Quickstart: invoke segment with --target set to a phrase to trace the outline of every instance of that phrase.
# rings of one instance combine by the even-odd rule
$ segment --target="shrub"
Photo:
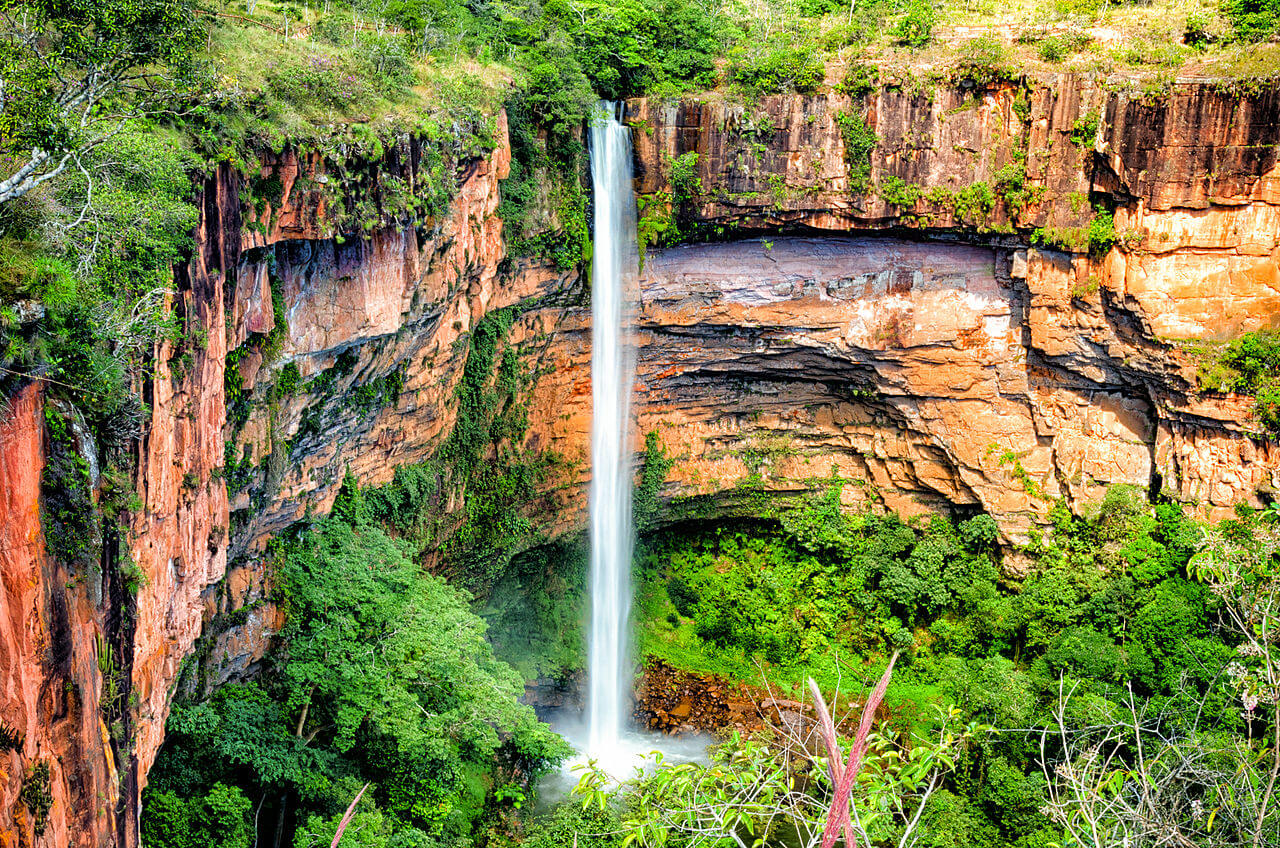
[[[985,182],[977,182],[956,192],[953,198],[953,206],[955,217],[962,222],[973,225],[978,225],[984,222],[994,207],[995,201],[995,196],[991,185]]]
[[[356,57],[363,66],[366,78],[371,78],[380,92],[384,94],[397,94],[416,83],[417,78],[409,62],[408,53],[401,38],[369,32],[361,32],[356,46]]]
[[[1086,32],[1071,31],[1049,36],[1040,41],[1037,47],[1037,52],[1041,59],[1054,63],[1060,62],[1083,49],[1090,43],[1091,38]]]
[[[905,209],[911,209],[922,195],[920,187],[906,182],[895,176],[887,176],[877,184],[876,192],[885,203]]]
[[[930,43],[933,37],[933,30],[937,20],[937,14],[933,5],[927,0],[913,0],[907,7],[905,14],[891,33],[901,42],[916,48],[922,47]]]
[[[844,156],[848,171],[850,190],[854,193],[865,192],[871,172],[870,155],[880,140],[874,130],[869,127],[861,117],[845,112],[840,112],[835,116],[844,144]]]
[[[759,94],[797,92],[810,94],[821,85],[825,76],[825,68],[821,58],[816,52],[812,43],[790,35],[781,36],[759,48],[746,51],[733,66],[730,79],[736,84],[752,92]]]
[[[698,173],[698,153],[689,150],[672,160],[670,183],[672,188],[673,202],[677,205],[693,199],[704,191]]]
[[[858,63],[854,63],[847,68],[843,79],[836,89],[852,97],[861,97],[875,90],[879,82],[879,72],[874,66]]]
[[[1266,40],[1275,34],[1280,23],[1280,0],[1223,0],[1221,7],[1222,12],[1232,27],[1236,39],[1246,42],[1260,42]]]
[[[1117,236],[1114,225],[1114,217],[1112,212],[1098,211],[1088,225],[1087,237],[1090,254],[1096,257],[1104,256],[1116,244]]]
[[[1092,110],[1080,116],[1076,119],[1068,133],[1071,143],[1084,147],[1093,145],[1100,122],[1100,113],[1096,110]]]
[[[952,70],[952,76],[958,82],[977,87],[985,87],[1012,78],[1015,72],[1009,63],[1008,50],[1002,41],[988,36],[982,36],[971,40],[962,45],[958,59]]]
[[[1245,334],[1230,343],[1217,356],[1202,364],[1197,372],[1197,382],[1201,390],[1255,395],[1254,414],[1264,432],[1273,437],[1280,436],[1280,331],[1263,330]]]
[[[995,174],[995,191],[1004,201],[1011,216],[1015,216],[1028,206],[1038,201],[1042,188],[1027,185],[1027,178],[1024,160],[1017,160],[1006,164]]]
[[[368,88],[364,80],[346,62],[316,53],[298,59],[291,58],[282,62],[270,71],[267,79],[274,94],[302,111],[310,111],[316,104],[344,111],[368,99]]]

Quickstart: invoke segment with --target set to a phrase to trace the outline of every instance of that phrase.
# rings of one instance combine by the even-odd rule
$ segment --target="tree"
[[[192,0],[0,0],[0,152],[6,155],[0,162],[0,204],[18,198],[58,175],[119,132],[125,121],[153,111],[171,89],[171,83],[190,69],[200,33]]]
[[[1075,697],[1075,688],[1062,681],[1049,730],[1042,735],[1040,761],[1048,782],[1047,814],[1064,829],[1072,845],[1106,848],[1113,845],[1254,848],[1275,845],[1280,828],[1280,813],[1275,798],[1280,769],[1280,656],[1274,648],[1280,623],[1280,529],[1274,509],[1263,516],[1251,515],[1206,531],[1202,548],[1188,563],[1188,571],[1216,597],[1220,634],[1236,653],[1218,680],[1242,707],[1239,717],[1228,715],[1216,722],[1207,718],[1207,696],[1174,697],[1161,710],[1154,699],[1143,703],[1129,688],[1121,703]]]

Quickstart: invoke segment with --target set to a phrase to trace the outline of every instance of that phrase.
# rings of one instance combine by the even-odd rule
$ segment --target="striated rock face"
[[[904,515],[968,505],[997,515],[1007,538],[1018,542],[1060,496],[1078,508],[1100,498],[1107,485],[1126,482],[1222,509],[1273,479],[1276,456],[1268,446],[1246,437],[1236,420],[1242,404],[1207,405],[1221,418],[1210,434],[1182,393],[1114,361],[1103,349],[1062,362],[1044,355],[1038,322],[1046,322],[1038,288],[1070,261],[1060,255],[898,239],[787,238],[676,248],[651,255],[645,269],[641,329],[642,430],[657,429],[667,450],[680,458],[672,470],[672,494],[709,495],[746,484],[774,491],[803,492],[833,475],[846,482],[847,502],[881,502]],[[1125,350],[1113,333],[1100,332],[1103,341]]]
[[[103,687],[98,658],[104,646],[104,621],[94,583],[97,574],[74,575],[46,553],[38,500],[46,446],[42,395],[33,384],[8,401],[8,414],[0,423],[0,586],[0,714],[5,736],[0,754],[0,844],[6,848],[35,845],[92,846],[111,844],[115,836],[115,810],[119,799],[118,768],[99,707]],[[20,799],[25,785],[49,801],[43,816]]]
[[[1247,398],[1200,398],[1191,392],[1196,363],[1167,343],[1170,338],[1221,339],[1280,324],[1279,93],[1240,98],[1204,85],[1179,84],[1163,101],[1146,102],[1070,77],[1043,85],[980,91],[941,88],[916,95],[889,87],[857,101],[842,95],[765,98],[755,110],[711,101],[630,102],[643,208],[661,209],[670,192],[671,160],[695,152],[700,190],[672,212],[685,230],[715,235],[766,230],[839,233],[890,229],[991,244],[982,250],[957,244],[912,245],[897,241],[775,241],[681,247],[649,258],[641,322],[645,332],[646,415],[694,463],[677,463],[681,492],[709,494],[761,473],[767,486],[789,488],[832,469],[904,512],[972,502],[997,516],[1009,539],[1020,539],[1057,496],[1082,507],[1110,483],[1131,483],[1169,493],[1213,516],[1276,486],[1280,452],[1250,434]],[[878,135],[863,189],[851,185],[840,116],[856,116]],[[1116,247],[1091,259],[1081,237],[1101,206],[1114,208]],[[1082,242],[1077,253],[1028,248],[1030,228],[1043,228],[1045,242]],[[881,197],[895,178],[916,198],[896,207]],[[990,204],[955,202],[970,186],[990,188]],[[1027,191],[1020,195],[1001,187],[1011,169],[1022,174]]]
[[[637,192],[645,196],[670,191],[670,161],[695,151],[701,190],[681,210],[687,223],[730,232],[804,228],[832,232],[895,228],[1024,243],[1032,228],[1047,228],[1050,241],[1090,222],[1096,205],[1115,206],[1115,229],[1122,247],[1093,268],[1083,264],[1074,269],[1081,283],[1095,273],[1120,305],[1132,309],[1148,336],[1225,338],[1275,323],[1280,312],[1276,253],[1280,244],[1280,88],[1249,97],[1227,94],[1211,84],[1178,84],[1167,97],[1150,100],[1114,91],[1099,81],[1066,75],[1039,83],[982,90],[943,87],[915,92],[885,87],[862,99],[840,95],[764,97],[755,108],[715,101],[630,101],[627,110],[638,156]],[[878,136],[862,187],[851,184],[841,123],[856,117]],[[977,186],[989,189],[992,205],[959,202],[947,198]],[[885,189],[895,179],[917,190],[914,201],[896,206],[905,196]],[[1007,184],[1021,174],[1026,188],[1019,194]]]
[[[857,101],[842,95],[765,98],[753,108],[713,101],[630,101],[643,216],[667,215],[672,159],[695,151],[699,187],[682,186],[671,218],[701,243],[650,252],[644,265],[638,310],[637,450],[652,429],[676,462],[663,493],[674,517],[752,510],[762,492],[803,493],[839,478],[849,504],[877,501],[902,512],[989,510],[1010,542],[1022,540],[1059,496],[1082,509],[1115,482],[1166,492],[1211,516],[1277,487],[1280,450],[1250,435],[1249,399],[1195,395],[1195,364],[1169,338],[1221,338],[1280,323],[1279,101],[1274,91],[1243,99],[1188,83],[1161,100],[1141,100],[1068,76],[1022,88],[879,90]],[[378,212],[365,237],[338,238],[324,160],[271,154],[251,179],[223,168],[203,185],[197,255],[175,274],[174,311],[186,321],[187,342],[157,351],[157,376],[145,389],[152,420],[138,447],[138,490],[146,507],[130,525],[129,554],[144,578],[135,596],[109,576],[92,592],[44,554],[37,508],[43,440],[39,393],[27,389],[0,424],[0,564],[0,720],[22,732],[20,751],[0,750],[0,845],[136,845],[138,798],[176,691],[192,696],[257,671],[281,622],[262,559],[266,540],[302,517],[328,512],[347,473],[366,485],[388,481],[399,466],[430,460],[457,419],[456,393],[472,332],[487,313],[519,306],[508,337],[530,373],[528,449],[553,451],[561,460],[528,518],[545,537],[581,531],[585,515],[590,399],[588,288],[577,274],[507,256],[497,211],[510,160],[501,119],[492,156],[458,162],[452,203],[420,226],[405,226],[385,201],[392,185],[415,187],[424,151],[411,138],[358,167],[362,205]],[[17,795],[31,765],[48,761],[53,804],[40,842]],[[1085,248],[1096,205],[1114,210],[1116,247],[1092,258]],[[110,650],[118,721],[103,722],[101,652]],[[844,147],[852,118],[876,135],[865,163]],[[437,507],[456,526],[465,507],[455,493]],[[273,186],[267,197],[242,205],[242,188]],[[104,554],[104,575],[119,574],[119,564]]]
[[[202,592],[223,578],[227,563],[228,502],[223,479],[224,368],[227,346],[223,301],[227,272],[237,258],[236,243],[228,235],[238,235],[240,221],[237,176],[224,165],[204,186],[197,252],[188,267],[177,271],[174,311],[185,319],[188,339],[200,338],[204,344],[188,343],[180,353],[164,343],[156,353],[157,374],[148,387],[151,418],[139,451],[137,490],[145,507],[132,522],[131,556],[144,576],[133,600],[133,613],[122,634],[130,690],[122,696],[136,704],[127,714],[130,749],[122,753],[123,789],[127,800],[120,816],[118,845],[137,844],[138,796],[163,739],[173,681],[200,633],[203,622]]]

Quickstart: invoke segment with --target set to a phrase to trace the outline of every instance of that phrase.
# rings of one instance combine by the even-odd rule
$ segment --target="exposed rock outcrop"
[[[46,447],[43,399],[38,387],[31,384],[9,400],[7,414],[0,422],[0,605],[0,775],[0,845],[11,848],[38,844],[88,846],[110,844],[115,835],[115,812],[119,794],[116,762],[99,706],[104,692],[98,657],[104,646],[103,615],[94,584],[97,573],[74,574],[46,552],[39,502]]]
[[[913,247],[894,240],[833,247],[832,243],[775,241],[675,248],[649,258],[641,325],[665,353],[645,353],[648,422],[669,427],[677,452],[696,461],[676,464],[683,492],[706,493],[747,480],[768,453],[766,484],[786,489],[835,465],[844,479],[873,481],[876,494],[905,512],[971,502],[991,512],[1015,541],[1060,495],[1082,507],[1110,483],[1125,482],[1164,491],[1214,516],[1277,486],[1280,454],[1254,431],[1244,398],[1201,398],[1192,391],[1196,365],[1169,338],[1221,339],[1280,324],[1280,241],[1277,148],[1280,138],[1280,93],[1241,97],[1207,84],[1181,84],[1155,102],[1072,77],[1045,84],[917,93],[887,87],[861,100],[839,95],[764,98],[756,109],[714,101],[631,102],[643,206],[662,215],[674,158],[696,152],[698,189],[671,211],[684,230],[701,233],[796,231],[841,234],[890,229],[991,245],[981,251],[988,275],[958,274],[948,264],[978,262],[973,248],[956,244]],[[865,190],[851,185],[842,125],[852,115],[876,132],[879,141],[867,156]],[[1088,228],[1103,207],[1114,210],[1116,245],[1104,256],[1088,256]],[[1033,227],[1044,241],[1079,241],[1076,253],[1026,247]]]

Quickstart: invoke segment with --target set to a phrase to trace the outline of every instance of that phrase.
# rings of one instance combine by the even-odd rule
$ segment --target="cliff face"
[[[1280,100],[1275,91],[1247,99],[1188,83],[1154,104],[1065,77],[1048,85],[918,93],[886,88],[858,100],[840,95],[766,98],[754,109],[715,102],[628,103],[636,144],[642,209],[667,209],[673,160],[696,152],[698,188],[673,213],[684,229],[703,232],[786,231],[850,235],[866,231],[915,232],[951,242],[914,245],[894,240],[775,240],[673,248],[650,257],[643,287],[645,418],[692,460],[675,466],[681,492],[709,493],[761,473],[766,486],[792,490],[835,467],[844,479],[874,483],[854,489],[908,513],[949,503],[978,505],[996,515],[1009,539],[1019,540],[1058,496],[1081,508],[1111,483],[1130,483],[1171,494],[1213,516],[1276,486],[1280,453],[1253,436],[1245,398],[1201,398],[1192,391],[1196,364],[1169,339],[1222,339],[1280,323],[1277,143],[1280,139]],[[851,190],[843,124],[853,115],[879,137],[864,164],[866,190]],[[1083,236],[1102,205],[1114,208],[1116,247],[1091,259]],[[1077,252],[1027,247],[1033,227],[1050,243],[1081,239]]]
[[[906,513],[951,507],[989,510],[1009,540],[1021,540],[1059,496],[1081,509],[1117,481],[1165,491],[1210,514],[1276,486],[1280,452],[1250,434],[1247,398],[1200,398],[1191,389],[1196,364],[1166,338],[1220,338],[1280,323],[1279,111],[1275,92],[1240,98],[1185,84],[1161,101],[1142,101],[1072,77],[1024,88],[880,90],[857,100],[842,95],[766,98],[750,109],[714,101],[629,102],[643,216],[664,216],[705,242],[650,252],[643,270],[638,311],[637,436],[654,429],[676,462],[663,494],[677,516],[749,509],[760,491],[801,493],[840,478],[849,503],[877,500]],[[450,206],[416,228],[380,211],[364,237],[336,238],[325,161],[280,154],[247,178],[224,168],[204,183],[197,255],[176,273],[174,311],[186,320],[188,343],[157,351],[157,376],[146,389],[152,421],[138,448],[138,486],[145,508],[132,523],[128,550],[144,577],[136,596],[75,581],[43,552],[38,507],[43,435],[39,392],[27,389],[0,426],[0,551],[5,593],[0,613],[0,719],[22,732],[21,751],[0,751],[0,834],[13,845],[135,845],[137,798],[159,747],[174,690],[195,694],[255,671],[281,621],[270,600],[262,553],[267,538],[308,514],[326,513],[348,471],[365,485],[388,481],[397,467],[430,459],[457,419],[456,392],[472,331],[487,313],[520,306],[508,336],[530,374],[528,447],[562,458],[528,517],[546,537],[580,530],[584,518],[590,412],[590,332],[586,285],[576,274],[506,256],[497,210],[509,155],[502,121],[492,156],[458,162]],[[376,210],[398,186],[420,191],[422,148],[409,138],[360,168],[362,197]],[[40,839],[18,794],[30,765],[49,762],[52,805]],[[1091,258],[1083,246],[1097,204],[1114,208],[1116,247]],[[670,187],[673,159],[696,151],[696,183]],[[113,728],[100,707],[107,677],[115,684]],[[241,203],[243,189],[275,185],[259,202]],[[463,511],[456,493],[437,506],[446,518]],[[1029,244],[1033,228],[1057,250]]]
[[[117,761],[100,708],[104,682],[97,661],[105,636],[100,600],[90,575],[74,575],[46,553],[40,515],[40,483],[46,449],[43,400],[37,386],[29,386],[10,399],[7,417],[0,424],[0,584],[0,717],[4,736],[0,757],[0,845],[11,848],[36,844],[85,846],[111,843],[119,792]]]

